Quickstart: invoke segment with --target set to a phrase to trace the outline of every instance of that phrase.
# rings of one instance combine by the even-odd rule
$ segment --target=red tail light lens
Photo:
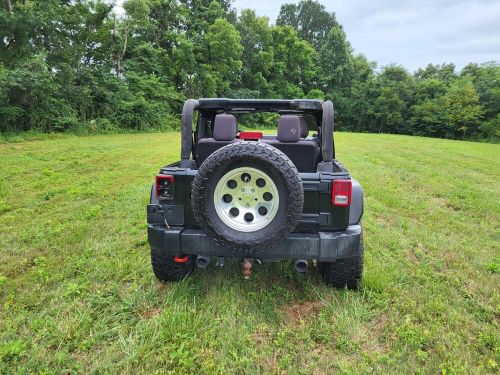
[[[156,184],[156,197],[159,198],[169,199],[173,199],[174,193],[174,177],[170,175],[163,175],[161,174],[156,176],[155,180]]]
[[[263,133],[261,132],[244,131],[240,131],[239,136],[240,139],[249,140],[255,140],[262,139],[263,137]]]
[[[347,180],[341,179],[343,180],[334,180],[332,183],[332,204],[336,206],[346,206],[350,205],[351,199],[352,189],[352,185],[351,180]]]

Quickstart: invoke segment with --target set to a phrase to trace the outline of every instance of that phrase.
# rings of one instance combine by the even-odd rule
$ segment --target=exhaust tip
[[[306,272],[308,268],[308,261],[304,259],[300,259],[295,261],[295,270],[300,273]]]
[[[199,268],[205,269],[208,265],[210,261],[210,258],[208,257],[199,255],[196,260],[196,266]]]

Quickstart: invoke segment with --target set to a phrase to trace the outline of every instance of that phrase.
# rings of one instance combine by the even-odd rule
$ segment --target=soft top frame
[[[186,168],[196,168],[196,162],[190,158],[193,147],[193,121],[194,109],[203,112],[269,112],[305,114],[311,114],[321,120],[319,136],[321,141],[320,141],[322,160],[318,165],[317,172],[329,172],[333,171],[333,165],[332,161],[335,157],[334,141],[333,137],[334,123],[333,119],[334,115],[333,103],[330,101],[323,101],[315,99],[239,99],[217,98],[202,98],[197,100],[193,99],[188,99],[184,104],[182,113],[181,134],[182,141],[181,146],[181,159],[180,166]]]
[[[240,110],[249,111],[264,111],[269,112],[290,111],[302,113],[315,113],[322,112],[322,101],[314,99],[295,99],[291,100],[283,99],[239,99],[217,98],[202,98],[198,100],[197,110],[204,110],[227,111],[236,111]]]

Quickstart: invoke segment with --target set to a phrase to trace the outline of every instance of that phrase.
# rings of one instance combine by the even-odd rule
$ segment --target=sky
[[[401,64],[412,71],[431,63],[436,64],[452,62],[460,69],[470,62],[500,61],[500,0],[371,0],[319,0],[331,12],[335,12],[337,19],[343,26],[349,41],[356,52],[365,54],[369,60],[377,62],[381,66],[392,63]],[[250,0],[235,0],[233,6],[239,10],[246,8],[254,9],[258,15],[265,15],[274,23],[282,3],[297,1]]]

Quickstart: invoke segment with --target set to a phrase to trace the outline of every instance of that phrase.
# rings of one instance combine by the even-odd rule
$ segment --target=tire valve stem
[[[245,258],[243,261],[243,265],[242,272],[245,280],[249,279],[252,273],[252,269],[253,263],[251,259]]]

